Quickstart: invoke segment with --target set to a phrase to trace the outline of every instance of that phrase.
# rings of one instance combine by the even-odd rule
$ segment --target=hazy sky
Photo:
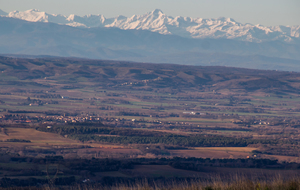
[[[170,16],[185,16],[205,18],[231,17],[237,21],[243,23],[262,24],[267,26],[274,25],[300,25],[300,0],[0,0],[0,9],[6,12],[17,10],[22,11],[30,9],[38,9],[49,13],[69,15],[70,14],[84,15],[89,14],[103,14],[106,18],[113,17],[118,15],[131,16],[135,14],[144,14],[157,8],[162,10],[166,14]]]

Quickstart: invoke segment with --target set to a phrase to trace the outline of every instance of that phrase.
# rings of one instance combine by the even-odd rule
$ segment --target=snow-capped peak
[[[23,12],[15,11],[9,13],[8,16],[9,17],[17,18],[20,19],[33,22],[48,22],[48,15],[44,12],[42,12],[37,9],[31,9]]]
[[[40,10],[38,9],[30,9],[26,11],[24,12],[40,12]]]
[[[119,15],[114,19],[121,20],[127,19],[127,17],[122,15]]]
[[[160,15],[160,14],[164,14],[162,10],[158,9],[156,9],[152,11],[151,14]]]
[[[227,22],[236,23],[236,21],[235,20],[231,18],[227,18],[226,21]]]

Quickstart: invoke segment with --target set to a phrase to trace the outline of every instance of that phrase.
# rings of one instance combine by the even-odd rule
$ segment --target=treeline
[[[57,133],[61,135],[68,135],[68,137],[76,140],[85,141],[93,141],[106,143],[125,144],[158,144],[173,145],[185,147],[245,147],[251,144],[268,144],[275,145],[282,142],[277,139],[263,139],[241,138],[228,137],[209,135],[194,135],[186,136],[160,132],[155,131],[139,130],[124,128],[107,127],[102,124],[97,125],[92,123],[87,127],[88,123],[81,123],[83,124],[65,125],[53,126],[52,128],[42,127],[37,128],[37,130],[47,132]],[[113,136],[101,136],[101,134],[110,135],[115,135]],[[287,143],[294,143],[292,142],[284,142]]]
[[[15,164],[30,163],[41,166],[52,165],[59,165],[59,167],[64,174],[64,176],[60,175],[55,179],[54,184],[59,185],[69,185],[75,182],[78,183],[82,183],[82,181],[78,181],[74,176],[82,175],[85,176],[95,176],[97,172],[118,171],[134,169],[135,166],[142,165],[168,165],[174,168],[188,170],[204,172],[209,171],[214,167],[218,168],[222,167],[231,168],[250,168],[273,169],[300,169],[300,163],[292,163],[278,162],[277,160],[261,159],[221,159],[199,158],[185,158],[175,157],[170,159],[164,158],[146,159],[148,158],[124,159],[94,159],[96,158],[88,159],[65,159],[61,156],[48,156],[44,158],[24,157],[17,156],[10,158],[10,161],[5,161],[5,163]],[[2,178],[0,181],[0,187],[25,186],[34,186],[38,184],[46,184],[50,181],[43,179],[29,178],[24,180],[24,176],[46,176],[47,174],[41,169],[44,167],[36,167],[35,170],[29,169],[20,169],[20,173],[24,174],[21,179]],[[110,184],[109,181],[114,182],[116,178],[101,177],[98,182],[105,184]],[[132,180],[137,178],[127,178]],[[173,179],[175,183],[178,180]]]
[[[40,131],[47,132],[57,133],[63,135],[70,135],[74,136],[79,135],[87,135],[102,134],[108,135],[129,136],[136,136],[149,137],[154,136],[158,137],[163,136],[167,133],[158,132],[154,131],[141,130],[137,130],[125,128],[121,128],[107,127],[105,126],[101,123],[80,123],[76,124],[70,124],[66,126],[54,126],[50,129],[46,127],[41,127],[35,128]]]
[[[121,169],[133,169],[137,165],[168,165],[172,167],[180,169],[200,171],[204,169],[199,167],[215,167],[238,168],[259,168],[296,169],[300,169],[300,164],[298,163],[278,162],[278,160],[262,159],[257,159],[253,158],[245,159],[240,158],[238,159],[222,159],[200,158],[191,157],[189,158],[176,157],[172,158],[161,158],[149,159],[145,158],[125,159],[98,159],[94,158],[90,159],[65,159],[61,156],[48,156],[44,158],[13,157],[11,157],[11,161],[21,163],[21,162],[41,164],[59,164],[72,171],[83,171],[83,170],[91,172],[117,171]],[[72,174],[70,171],[67,173]]]
[[[90,159],[92,160],[84,159],[73,159],[75,160],[71,160],[64,162],[64,166],[73,170],[81,171],[85,170],[91,172],[98,172],[113,171],[117,171],[121,169],[133,169],[134,165],[134,164],[132,161],[128,160],[120,161],[122,160],[106,159]]]
[[[7,139],[6,142],[19,142],[30,143],[31,141],[30,140],[20,139]]]
[[[47,184],[50,182],[46,179],[34,178],[32,177],[27,179],[9,178],[5,177],[1,179],[0,180],[0,187],[11,189],[14,189],[11,187],[23,187],[28,186],[33,187],[38,185]],[[54,185],[70,185],[76,182],[76,178],[73,176],[69,177],[61,177],[54,179]],[[37,189],[35,188],[29,188],[32,189]]]
[[[139,162],[129,160],[105,159],[94,159],[96,158],[90,159],[65,159],[61,156],[47,156],[44,158],[22,157],[11,157],[9,161],[14,162],[20,163],[22,162],[45,165],[50,164],[58,164],[63,166],[69,170],[64,172],[65,174],[74,175],[78,174],[78,170],[79,171],[98,172],[115,171],[117,171],[121,169],[133,169],[134,165],[139,165]]]
[[[56,99],[60,99],[63,97],[61,95],[57,94],[52,94],[46,93],[48,94],[42,94],[34,95],[34,97],[39,98],[45,98],[43,99],[49,98],[50,99],[51,98]]]
[[[175,168],[188,170],[199,171],[204,171],[206,167],[211,167],[242,168],[251,168],[272,169],[300,169],[300,164],[291,162],[278,162],[278,160],[262,159],[257,159],[253,158],[245,159],[240,158],[238,159],[219,159],[203,158],[199,158],[191,157],[189,158],[175,157],[170,159],[164,158],[149,159],[141,158],[132,160],[134,164],[145,165],[168,165]]]
[[[293,156],[298,157],[300,154],[299,149],[300,151],[300,147],[296,145],[296,146],[283,145],[283,146],[268,147],[268,145],[264,150],[258,151],[260,150],[253,150],[252,153],[259,154],[277,155],[289,156]]]
[[[214,159],[192,158],[184,159],[180,158],[175,158],[174,161],[169,162],[169,165],[174,168],[181,169],[197,171],[205,171],[207,166],[208,167],[219,167],[240,168],[257,168],[288,169],[299,169],[300,165],[296,163],[280,163],[279,164],[277,160],[261,159]]]
[[[93,140],[93,141],[109,143],[122,144],[157,144],[174,145],[188,147],[245,147],[251,144],[276,144],[280,141],[277,140],[257,139],[246,139],[236,138],[217,136],[203,136],[205,135],[197,136],[186,136],[174,135],[170,134],[163,136],[123,136],[117,137],[119,136],[107,136],[87,135],[83,135],[76,134],[68,136],[76,140],[85,141],[89,141]]]
[[[137,116],[148,117],[149,115],[150,114],[146,114],[137,112],[131,112],[121,111],[117,113],[116,112],[116,116]]]

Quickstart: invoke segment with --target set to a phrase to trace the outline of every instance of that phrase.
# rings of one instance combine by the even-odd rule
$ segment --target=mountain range
[[[50,22],[67,25],[75,27],[83,27],[87,28],[100,27],[114,27],[126,30],[130,29],[141,30],[148,30],[153,32],[157,32],[161,34],[171,34],[183,37],[196,38],[219,38],[234,39],[252,42],[260,42],[274,40],[278,40],[290,42],[294,42],[296,38],[299,41],[300,33],[300,26],[274,26],[268,27],[260,25],[255,25],[247,23],[245,24],[240,23],[231,18],[227,18],[223,17],[215,19],[208,19],[185,17],[178,16],[174,17],[168,16],[159,9],[156,9],[143,15],[134,15],[130,17],[120,16],[113,18],[107,18],[103,15],[91,15],[79,16],[72,14],[68,16],[52,14],[33,9],[22,12],[16,11],[11,12],[6,15],[7,17],[16,18],[32,22]]]
[[[249,68],[279,70],[300,71],[300,26],[275,26],[267,27],[259,25],[241,24],[230,18],[207,19],[184,17],[171,17],[166,15],[158,9],[143,15],[135,15],[129,18],[122,16],[111,18],[106,18],[102,15],[87,15],[82,17],[74,15],[69,16],[50,14],[33,9],[23,12],[15,11],[6,13],[0,10],[0,54],[5,55],[16,54],[20,56],[31,55],[42,56],[40,55],[71,57],[79,57],[95,59],[107,59],[162,63],[172,63],[194,65],[218,65]]]

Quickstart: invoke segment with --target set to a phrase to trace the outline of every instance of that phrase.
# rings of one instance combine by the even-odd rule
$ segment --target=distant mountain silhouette
[[[290,70],[294,71],[298,69],[299,62],[294,60],[300,60],[300,45],[279,41],[271,41],[258,43],[241,41],[228,39],[200,39],[186,38],[175,35],[165,35],[145,30],[122,30],[118,28],[107,28],[103,27],[93,28],[82,28],[66,26],[53,23],[35,22],[29,22],[17,19],[5,17],[0,17],[0,54],[14,54],[43,55],[69,57],[79,57],[97,59],[108,59],[138,61],[142,62],[173,63],[192,65],[223,65],[252,68]],[[269,57],[279,57],[284,59],[268,58]],[[257,56],[252,58],[251,56]]]

